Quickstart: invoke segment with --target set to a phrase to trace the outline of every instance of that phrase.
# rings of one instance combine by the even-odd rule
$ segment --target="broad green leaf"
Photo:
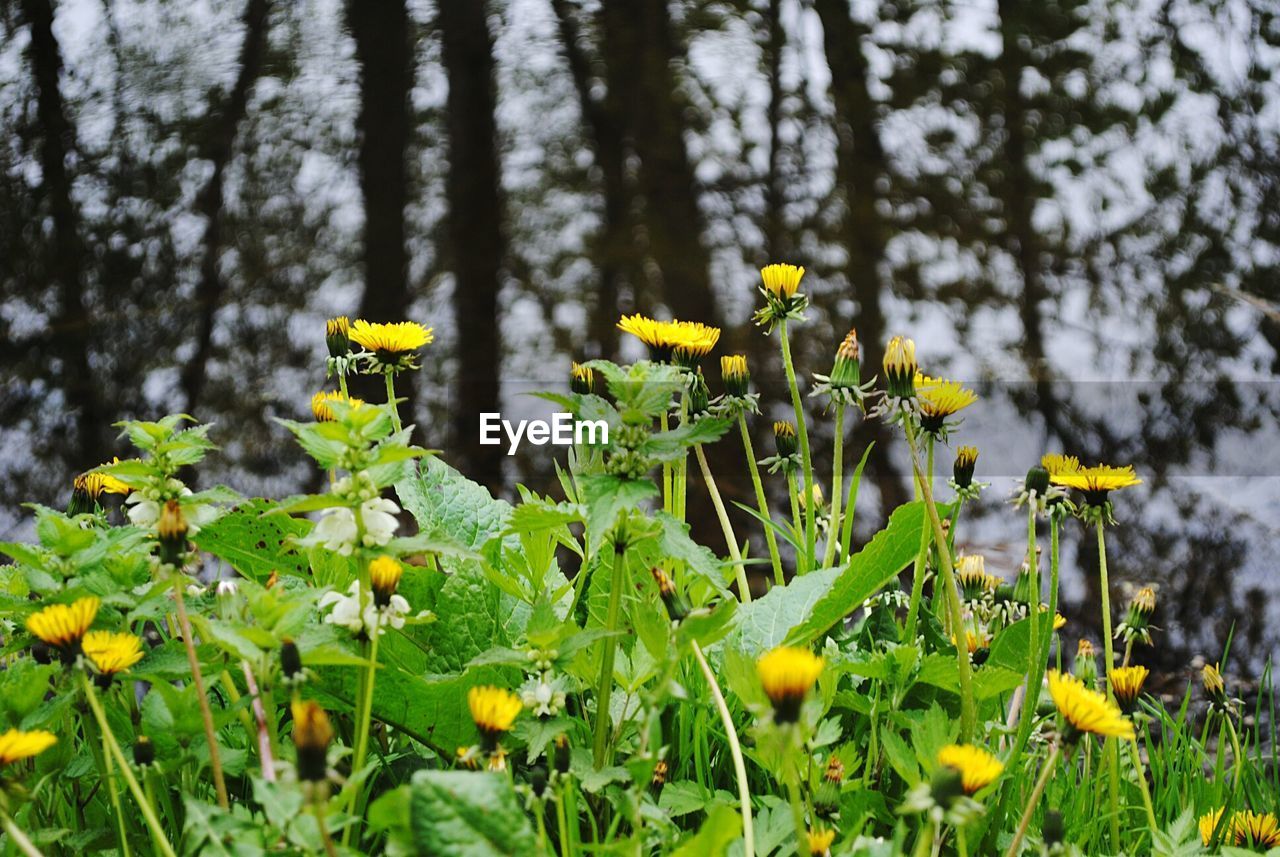
[[[996,637],[991,645],[987,665],[1000,667],[1024,673],[1028,666],[1029,636],[1029,619],[1022,619],[1004,628]]]
[[[312,526],[309,521],[292,518],[282,514],[268,514],[276,510],[276,504],[267,500],[255,499],[231,509],[215,521],[201,528],[194,540],[198,548],[225,561],[245,577],[264,583],[273,572],[306,578],[309,563],[305,552],[291,541],[309,532]]]
[[[697,834],[686,840],[672,852],[672,857],[718,857],[727,853],[731,844],[739,840],[742,835],[742,818],[736,810],[721,804],[712,806]]]
[[[511,506],[503,500],[496,499],[482,486],[467,479],[454,469],[438,459],[428,458],[418,462],[417,467],[394,485],[401,503],[417,520],[421,534],[432,540],[455,543],[477,552],[484,544],[504,531],[512,511]]]
[[[793,634],[793,629],[823,601],[842,573],[841,569],[831,568],[816,571],[794,578],[784,586],[775,587],[762,597],[742,606],[737,610],[738,626],[730,641],[748,656],[754,657],[781,644]]]
[[[541,853],[537,839],[508,777],[498,773],[451,771],[421,771],[414,775],[411,786],[410,818],[414,841],[420,853],[446,857],[480,857],[521,854],[533,855]]]
[[[633,480],[607,474],[600,474],[582,477],[584,497],[587,508],[587,520],[586,525],[589,550],[595,551],[615,524],[620,512],[634,508],[644,501],[658,494],[657,486],[649,479]]]
[[[919,549],[921,528],[926,525],[926,510],[923,501],[902,505],[892,513],[887,526],[873,537],[870,542],[850,558],[849,564],[839,571],[838,576],[812,607],[812,611],[796,616],[799,621],[787,637],[787,643],[795,645],[810,645],[860,606],[864,601],[897,576],[914,558]],[[810,574],[796,580],[805,580]]]

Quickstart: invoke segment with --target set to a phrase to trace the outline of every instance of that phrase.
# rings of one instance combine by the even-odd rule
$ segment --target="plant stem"
[[[914,427],[907,421],[905,429],[913,469],[920,484],[929,518],[933,528],[940,569],[940,583],[944,591],[944,599],[950,610],[952,628],[957,640],[957,660],[961,702],[960,743],[967,743],[973,735],[976,721],[976,710],[972,688],[971,666],[966,642],[962,636],[964,632],[963,612],[955,582],[953,565],[945,534],[929,482],[921,474]]]
[[[380,615],[375,606],[374,615],[374,626],[372,630],[368,656],[369,662],[366,668],[366,678],[357,735],[355,751],[353,758],[352,772],[353,776],[363,769],[367,755],[375,686],[380,633],[379,628]]]
[[[792,518],[793,530],[797,541],[801,540],[803,536],[798,490],[794,473],[788,470],[786,475]],[[808,570],[803,545],[796,545],[796,574],[798,575]]]
[[[1035,784],[1034,788],[1022,815],[1013,839],[1005,853],[1005,857],[1016,857],[1021,842],[1025,835],[1035,808],[1039,801],[1044,791],[1060,753],[1059,745],[1054,745]]]
[[[846,560],[851,556],[853,523],[856,511],[856,501],[863,470],[875,443],[873,440],[867,446],[849,484],[848,494],[844,506],[844,520],[842,525],[841,542],[841,557]]]
[[[272,729],[268,725],[273,724],[276,715],[273,705],[270,709],[270,720],[268,720],[267,710],[264,706],[262,695],[252,673],[249,661],[242,660],[241,665],[252,700],[252,707],[257,726],[257,734],[264,781],[275,782]]]
[[[767,498],[764,491],[749,431],[747,425],[745,413],[739,412],[739,427],[752,480],[759,512],[764,522],[771,521]],[[763,527],[773,569],[775,585],[784,585],[785,581],[775,534],[772,527],[765,523]]]
[[[340,393],[345,400],[349,400],[349,394],[345,371],[338,371],[337,373]]]
[[[754,845],[753,819],[751,799],[745,764],[736,730],[724,696],[700,646],[696,641],[692,643],[693,652],[710,690],[725,730],[738,784],[740,807],[743,826],[745,857],[754,857]]]
[[[1031,582],[1032,592],[1028,609],[1030,646],[1028,652],[1029,660],[1023,718],[1029,715],[1033,718],[1040,689],[1040,672],[1045,666],[1040,656],[1041,652],[1039,633],[1039,624],[1041,588],[1038,564],[1036,524],[1037,504],[1031,501],[1028,505],[1027,522],[1027,537],[1028,575]]]
[[[674,514],[675,508],[673,494],[673,475],[671,462],[665,461],[661,463],[663,507],[668,514]],[[660,430],[664,433],[669,430],[669,417],[665,407],[660,416]]]
[[[797,837],[797,857],[803,857],[808,854],[807,841],[808,830],[804,815],[804,809],[800,797],[798,780],[799,778],[798,771],[794,771],[786,776],[788,797],[789,802]]]
[[[312,812],[316,820],[319,832],[320,833],[327,857],[338,857],[338,852],[327,827],[324,810],[320,803],[317,802],[312,804]]]
[[[835,551],[841,529],[841,504],[843,497],[843,457],[845,404],[837,400],[834,423],[832,493],[831,498],[832,508],[827,540],[823,563],[824,568],[833,566],[835,557]]]
[[[223,809],[230,808],[212,714],[186,608],[183,588],[184,576],[179,568],[173,575],[173,586],[179,625],[200,708],[204,731],[210,754],[210,761],[218,804]]]
[[[402,430],[402,426],[395,394],[393,373],[389,372],[384,373],[387,397],[387,403],[390,407],[393,427],[393,430],[397,433]]]
[[[1110,699],[1114,700],[1111,682],[1114,665],[1114,657],[1108,576],[1105,541],[1105,528],[1100,514],[1096,524],[1103,627],[1105,668],[1107,694]],[[1111,830],[1113,847],[1118,847],[1120,831],[1119,822],[1119,793],[1118,748],[1117,739],[1109,738],[1106,742],[1106,751],[1109,769]]]
[[[104,756],[105,780],[110,800],[116,818],[122,853],[123,857],[130,857],[131,851],[128,844],[126,828],[113,770],[113,762],[104,736],[102,741]]]
[[[608,749],[609,723],[610,716],[609,705],[613,684],[613,672],[616,650],[625,564],[625,547],[621,550],[615,550],[611,573],[609,597],[606,618],[606,631],[608,635],[603,641],[605,647],[602,658],[596,698],[597,706],[593,753],[594,765],[597,770],[604,766]]]
[[[739,599],[741,603],[750,603],[752,599],[749,584],[736,538],[701,444],[694,444],[694,450],[701,472],[727,544],[730,557],[733,562],[739,590]]]
[[[165,836],[152,807],[129,767],[117,742],[87,674],[81,672],[80,677],[86,698],[102,732],[103,738],[110,753],[114,758],[128,786],[161,853],[168,857],[176,857],[174,850]]]
[[[1149,825],[1150,832],[1153,837],[1157,829],[1157,824],[1152,801],[1144,770],[1141,763],[1139,748],[1136,737],[1130,740],[1130,749],[1136,777],[1143,799]]]
[[[807,561],[807,568],[812,569],[815,561],[815,505],[813,491],[814,483],[810,447],[802,400],[798,388],[790,348],[787,322],[783,320],[780,324],[780,340],[786,375],[794,410],[804,473],[805,507],[805,520],[804,551]]]
[[[0,808],[0,822],[16,848],[26,857],[44,857],[43,853],[34,845],[5,809]]]

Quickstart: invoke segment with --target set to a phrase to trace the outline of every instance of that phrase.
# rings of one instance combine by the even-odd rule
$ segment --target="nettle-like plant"
[[[856,334],[850,331],[810,391],[828,402],[835,429],[831,478],[818,479],[788,329],[804,321],[803,269],[779,264],[763,270],[758,325],[778,338],[795,420],[774,423],[775,454],[757,460],[749,426],[760,410],[745,357],[720,358],[722,394],[713,396],[701,369],[720,333],[702,324],[627,316],[618,326],[647,344],[651,358],[625,367],[601,360],[572,367],[568,394],[543,393],[578,419],[605,423],[609,433],[567,450],[555,498],[520,487],[516,505],[498,500],[417,445],[400,419],[394,381],[416,367],[432,331],[413,323],[328,322],[328,370],[339,388],[315,395],[312,422],[281,422],[329,478],[323,493],[274,500],[243,498],[223,487],[192,491],[184,481],[213,447],[209,429],[183,416],[120,425],[138,454],[76,478],[67,512],[34,506],[36,544],[0,543],[5,636],[0,686],[0,816],[7,845],[28,855],[73,853],[702,854],[1146,854],[1247,853],[1280,844],[1274,759],[1264,766],[1260,720],[1246,721],[1218,666],[1204,667],[1205,705],[1169,710],[1148,695],[1134,648],[1151,644],[1157,595],[1141,588],[1113,632],[1105,532],[1117,522],[1111,494],[1139,482],[1133,471],[1045,455],[1010,498],[1027,515],[1026,559],[1008,580],[989,571],[983,555],[957,553],[963,508],[989,486],[975,479],[978,449],[959,446],[945,487],[935,477],[935,457],[977,397],[959,383],[922,374],[911,339],[891,340],[878,379],[865,380]],[[850,472],[843,447],[849,416],[895,425],[911,462],[915,493],[866,544],[854,546],[853,517],[867,448]],[[1085,640],[1067,669],[1058,610],[1059,534],[1075,517],[1096,534],[1103,600],[1103,667]],[[755,494],[738,519],[760,527],[768,557],[752,557],[720,495],[703,448],[737,429]],[[724,537],[724,558],[689,538],[690,468],[695,467]],[[386,403],[363,402],[347,395],[349,372],[383,375]],[[775,515],[763,485],[785,479],[789,508]],[[758,567],[768,592],[754,599],[749,572]]]

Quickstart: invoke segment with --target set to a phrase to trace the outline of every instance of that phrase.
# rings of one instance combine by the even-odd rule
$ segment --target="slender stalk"
[[[391,411],[393,430],[398,433],[402,430],[402,426],[395,394],[393,373],[389,372],[384,373],[387,397],[387,404],[391,406]]]
[[[669,514],[674,514],[675,508],[673,494],[673,477],[672,464],[666,460],[661,463],[663,508]],[[660,430],[665,433],[669,430],[669,419],[665,407],[660,416]]]
[[[919,609],[923,594],[926,560],[930,544],[931,528],[922,526],[919,548],[913,563],[912,586],[905,629],[904,641],[910,643],[915,640]]]
[[[739,413],[739,428],[751,476],[759,513],[765,522],[771,521],[767,498],[764,491],[751,439],[746,420],[745,413]],[[785,582],[776,537],[771,526],[766,523],[763,528],[770,555],[775,585],[782,586]]]
[[[835,551],[841,529],[841,502],[843,498],[843,457],[845,404],[837,400],[835,408],[833,451],[832,502],[831,516],[823,564],[824,568],[833,566],[835,557]]]
[[[1141,761],[1138,743],[1136,737],[1130,740],[1130,747],[1133,765],[1144,803],[1150,832],[1153,837],[1157,828],[1157,824],[1152,801],[1144,770]]]
[[[1035,784],[1034,788],[1022,815],[1014,837],[1005,853],[1005,857],[1016,857],[1021,842],[1025,835],[1035,808],[1041,797],[1054,768],[1060,752],[1060,746],[1054,745]]]
[[[960,636],[964,632],[963,611],[955,584],[953,563],[930,484],[921,474],[914,426],[907,422],[905,428],[913,469],[921,486],[928,515],[933,528],[940,569],[940,583],[944,591],[944,600],[949,608],[952,627],[957,637],[957,660],[961,702],[960,743],[967,743],[975,732],[976,710],[972,688],[972,671],[967,646]]]
[[[0,807],[0,823],[14,845],[25,857],[44,857],[43,853],[36,847],[17,824],[7,811]]]
[[[803,805],[800,796],[798,780],[798,771],[794,771],[786,777],[787,783],[788,800],[792,814],[797,838],[797,857],[803,857],[808,854],[807,839],[808,828],[806,824]]]
[[[179,570],[173,574],[173,585],[177,616],[200,709],[205,736],[209,749],[211,767],[218,804],[223,809],[229,809],[228,796],[224,778],[213,718],[198,657],[196,653],[192,631],[186,608],[183,588],[184,576]]]
[[[851,556],[853,523],[856,511],[856,501],[864,466],[874,446],[874,440],[864,450],[862,457],[849,484],[848,494],[844,506],[845,510],[841,536],[841,556],[846,559]]]
[[[1114,658],[1108,572],[1107,568],[1104,525],[1101,514],[1096,523],[1103,629],[1106,684],[1108,697],[1114,700],[1111,682],[1111,678],[1114,668]],[[1108,738],[1105,749],[1109,768],[1109,781],[1110,823],[1113,848],[1118,846],[1120,833],[1119,818],[1119,797],[1118,744],[1116,739]]]
[[[815,504],[813,500],[813,491],[814,481],[809,440],[803,406],[796,379],[790,348],[787,322],[783,320],[779,325],[781,346],[788,386],[790,391],[795,417],[803,468],[805,499],[805,552],[808,568],[812,569],[815,561]]]
[[[349,394],[345,371],[338,371],[337,374],[340,392],[344,399],[349,399]]]
[[[375,607],[374,614],[374,626],[370,634],[371,638],[369,645],[369,662],[366,668],[366,679],[361,707],[361,718],[359,722],[352,771],[353,775],[363,769],[367,755],[376,677],[377,663],[380,634],[379,629],[380,614]]]
[[[927,816],[922,818],[921,830],[917,840],[916,846],[913,852],[913,857],[927,857],[931,854],[934,841],[935,826]]]
[[[130,857],[131,853],[127,838],[126,826],[116,785],[113,769],[113,763],[104,736],[102,740],[104,757],[103,761],[105,770],[104,778],[117,823],[118,833],[123,857]]]
[[[312,813],[316,820],[327,857],[338,857],[338,852],[326,825],[324,807],[318,802],[314,802],[311,807]]]
[[[625,549],[615,550],[611,573],[609,597],[606,618],[606,632],[610,635],[603,640],[605,648],[602,659],[596,697],[597,705],[593,752],[594,765],[597,770],[604,766],[608,749],[609,725],[610,716],[609,705],[613,684],[613,673],[617,641],[616,633],[619,627],[625,560]]]
[[[108,750],[118,765],[129,789],[138,805],[159,850],[166,857],[176,857],[174,850],[167,839],[151,805],[132,772],[114,736],[91,682],[84,672],[80,676],[84,693],[101,731]]]
[[[751,797],[745,764],[736,730],[725,699],[716,679],[699,645],[695,641],[692,646],[695,657],[712,694],[713,699],[725,730],[738,784],[741,818],[742,816],[745,857],[754,857],[754,835]]]
[[[1024,719],[1028,711],[1033,718],[1040,689],[1040,672],[1043,668],[1043,662],[1040,657],[1041,651],[1039,632],[1039,622],[1041,589],[1038,565],[1036,524],[1037,504],[1029,501],[1027,513],[1027,535],[1028,575],[1031,581],[1032,591],[1028,608],[1029,628],[1028,669],[1024,710]]]
[[[752,598],[737,540],[701,444],[694,444],[694,450],[701,472],[727,544],[730,557],[733,562],[739,590],[739,598],[741,603],[750,603]]]
[[[798,490],[794,473],[788,469],[786,476],[787,480],[793,527],[797,540],[802,538],[802,526]],[[797,547],[796,554],[796,573],[799,574],[808,570],[803,545]]]
[[[572,852],[572,844],[569,837],[569,831],[565,809],[565,797],[563,791],[556,798],[556,803],[557,825],[560,847],[560,853],[561,857],[568,857]]]
[[[263,699],[248,662],[242,660],[241,665],[252,700],[252,707],[257,726],[258,742],[264,781],[274,782],[276,778],[274,769],[273,740],[266,709],[264,707]],[[270,718],[274,722],[275,714],[274,707],[272,705]]]

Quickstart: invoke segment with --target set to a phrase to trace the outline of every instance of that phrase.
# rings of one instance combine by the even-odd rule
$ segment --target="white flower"
[[[238,590],[238,583],[233,579],[223,579],[218,582],[216,589],[216,595],[221,596],[229,597],[237,595]]]
[[[150,492],[134,491],[125,500],[125,504],[130,507],[127,513],[130,523],[141,528],[153,529],[159,520],[162,503],[155,496],[147,496]],[[217,510],[211,506],[199,504],[183,505],[183,515],[188,527],[188,535],[193,536],[203,525],[207,524],[217,517]],[[189,488],[183,486],[178,490],[175,498],[188,496],[193,493]],[[171,491],[175,484],[177,480],[170,480],[168,484]]]
[[[520,689],[521,700],[526,709],[530,710],[532,714],[539,717],[556,715],[564,707],[566,697],[564,692],[557,687],[558,682],[548,682],[543,675],[528,679]]]
[[[396,516],[400,510],[396,503],[388,499],[374,497],[363,502],[360,507],[365,533],[363,541],[366,547],[376,547],[385,545],[390,541],[398,527],[398,520]]]
[[[362,594],[359,581],[352,582],[345,596],[333,590],[325,594],[319,601],[319,608],[333,607],[323,621],[348,629],[354,635],[368,634],[376,626],[380,635],[389,627],[399,629],[405,625],[405,617],[410,608],[406,599],[400,595],[392,595],[388,605],[379,611],[369,594]]]
[[[144,528],[153,527],[158,520],[160,508],[157,501],[146,499],[136,492],[126,498],[125,503],[131,506],[127,514],[130,521],[133,525]]]
[[[321,545],[327,549],[345,556],[350,555],[356,539],[357,530],[353,511],[348,508],[339,507],[326,509],[310,535],[299,541],[305,545]]]

